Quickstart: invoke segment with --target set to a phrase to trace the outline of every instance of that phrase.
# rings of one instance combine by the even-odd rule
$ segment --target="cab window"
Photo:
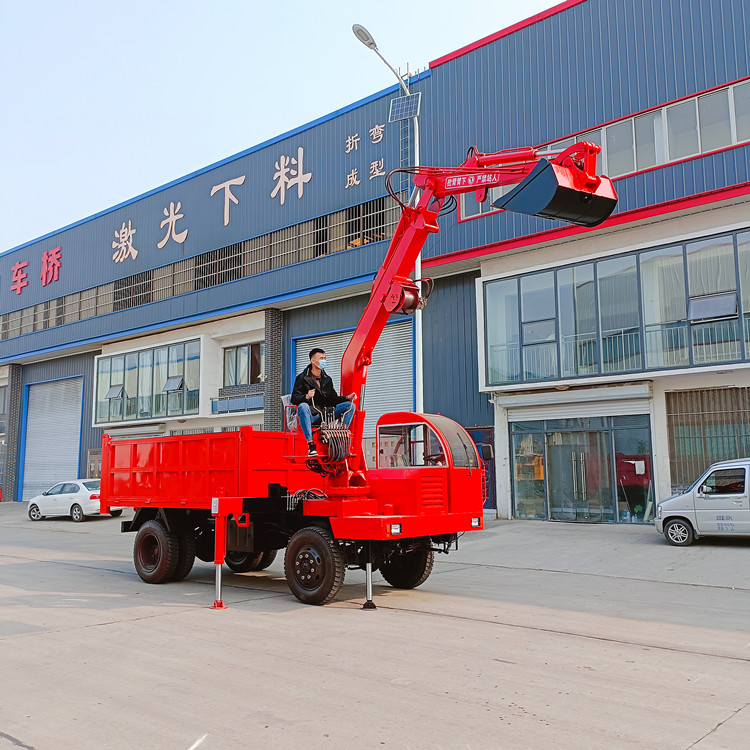
[[[379,428],[378,433],[378,468],[418,467],[433,466],[447,466],[447,459],[443,445],[437,434],[427,424],[422,423],[413,425],[390,425]]]
[[[745,490],[745,468],[730,468],[716,470],[709,475],[703,483],[707,494],[743,494]]]

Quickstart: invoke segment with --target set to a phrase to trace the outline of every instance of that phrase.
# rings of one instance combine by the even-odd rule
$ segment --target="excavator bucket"
[[[607,177],[596,178],[598,183],[593,186],[584,185],[579,170],[554,164],[542,158],[528,176],[510,192],[493,202],[492,206],[515,212],[560,220],[588,227],[597,226],[609,217],[617,203],[617,197],[611,182]]]

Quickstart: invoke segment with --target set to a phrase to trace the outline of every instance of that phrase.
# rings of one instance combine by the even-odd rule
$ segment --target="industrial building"
[[[450,416],[496,450],[485,511],[503,518],[624,523],[649,522],[657,501],[688,485],[713,461],[750,453],[750,17],[743,0],[571,0],[432,62],[408,83],[420,130],[421,164],[457,166],[472,144],[485,152],[531,145],[554,153],[580,139],[602,145],[599,170],[613,179],[620,201],[611,218],[594,230],[501,211],[465,196],[424,249],[421,274],[435,279],[435,289],[423,316],[423,378],[416,381],[414,319],[393,318],[377,348],[368,380],[366,438],[371,453],[375,421],[383,412],[414,408],[417,388],[423,388],[425,411]],[[414,112],[391,104],[404,96],[396,84],[316,121],[0,255],[0,473],[3,501],[28,499],[61,479],[98,474],[101,435],[175,434],[239,428],[282,429],[282,401],[313,345],[325,348],[334,375],[400,214],[384,185],[387,172],[414,163]],[[397,175],[397,189],[408,195],[408,175]]]

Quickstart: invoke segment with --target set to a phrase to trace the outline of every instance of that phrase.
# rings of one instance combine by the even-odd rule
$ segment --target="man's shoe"
[[[318,455],[317,452],[316,447],[314,442],[310,442],[309,444],[308,442],[308,456],[311,457],[315,457]]]

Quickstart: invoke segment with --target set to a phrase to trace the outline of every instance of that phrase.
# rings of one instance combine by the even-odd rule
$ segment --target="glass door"
[[[581,431],[577,432],[549,432],[545,433],[547,465],[547,493],[549,504],[549,516],[550,520],[589,522],[605,522],[614,520],[614,510],[609,447],[609,433],[605,431]]]

